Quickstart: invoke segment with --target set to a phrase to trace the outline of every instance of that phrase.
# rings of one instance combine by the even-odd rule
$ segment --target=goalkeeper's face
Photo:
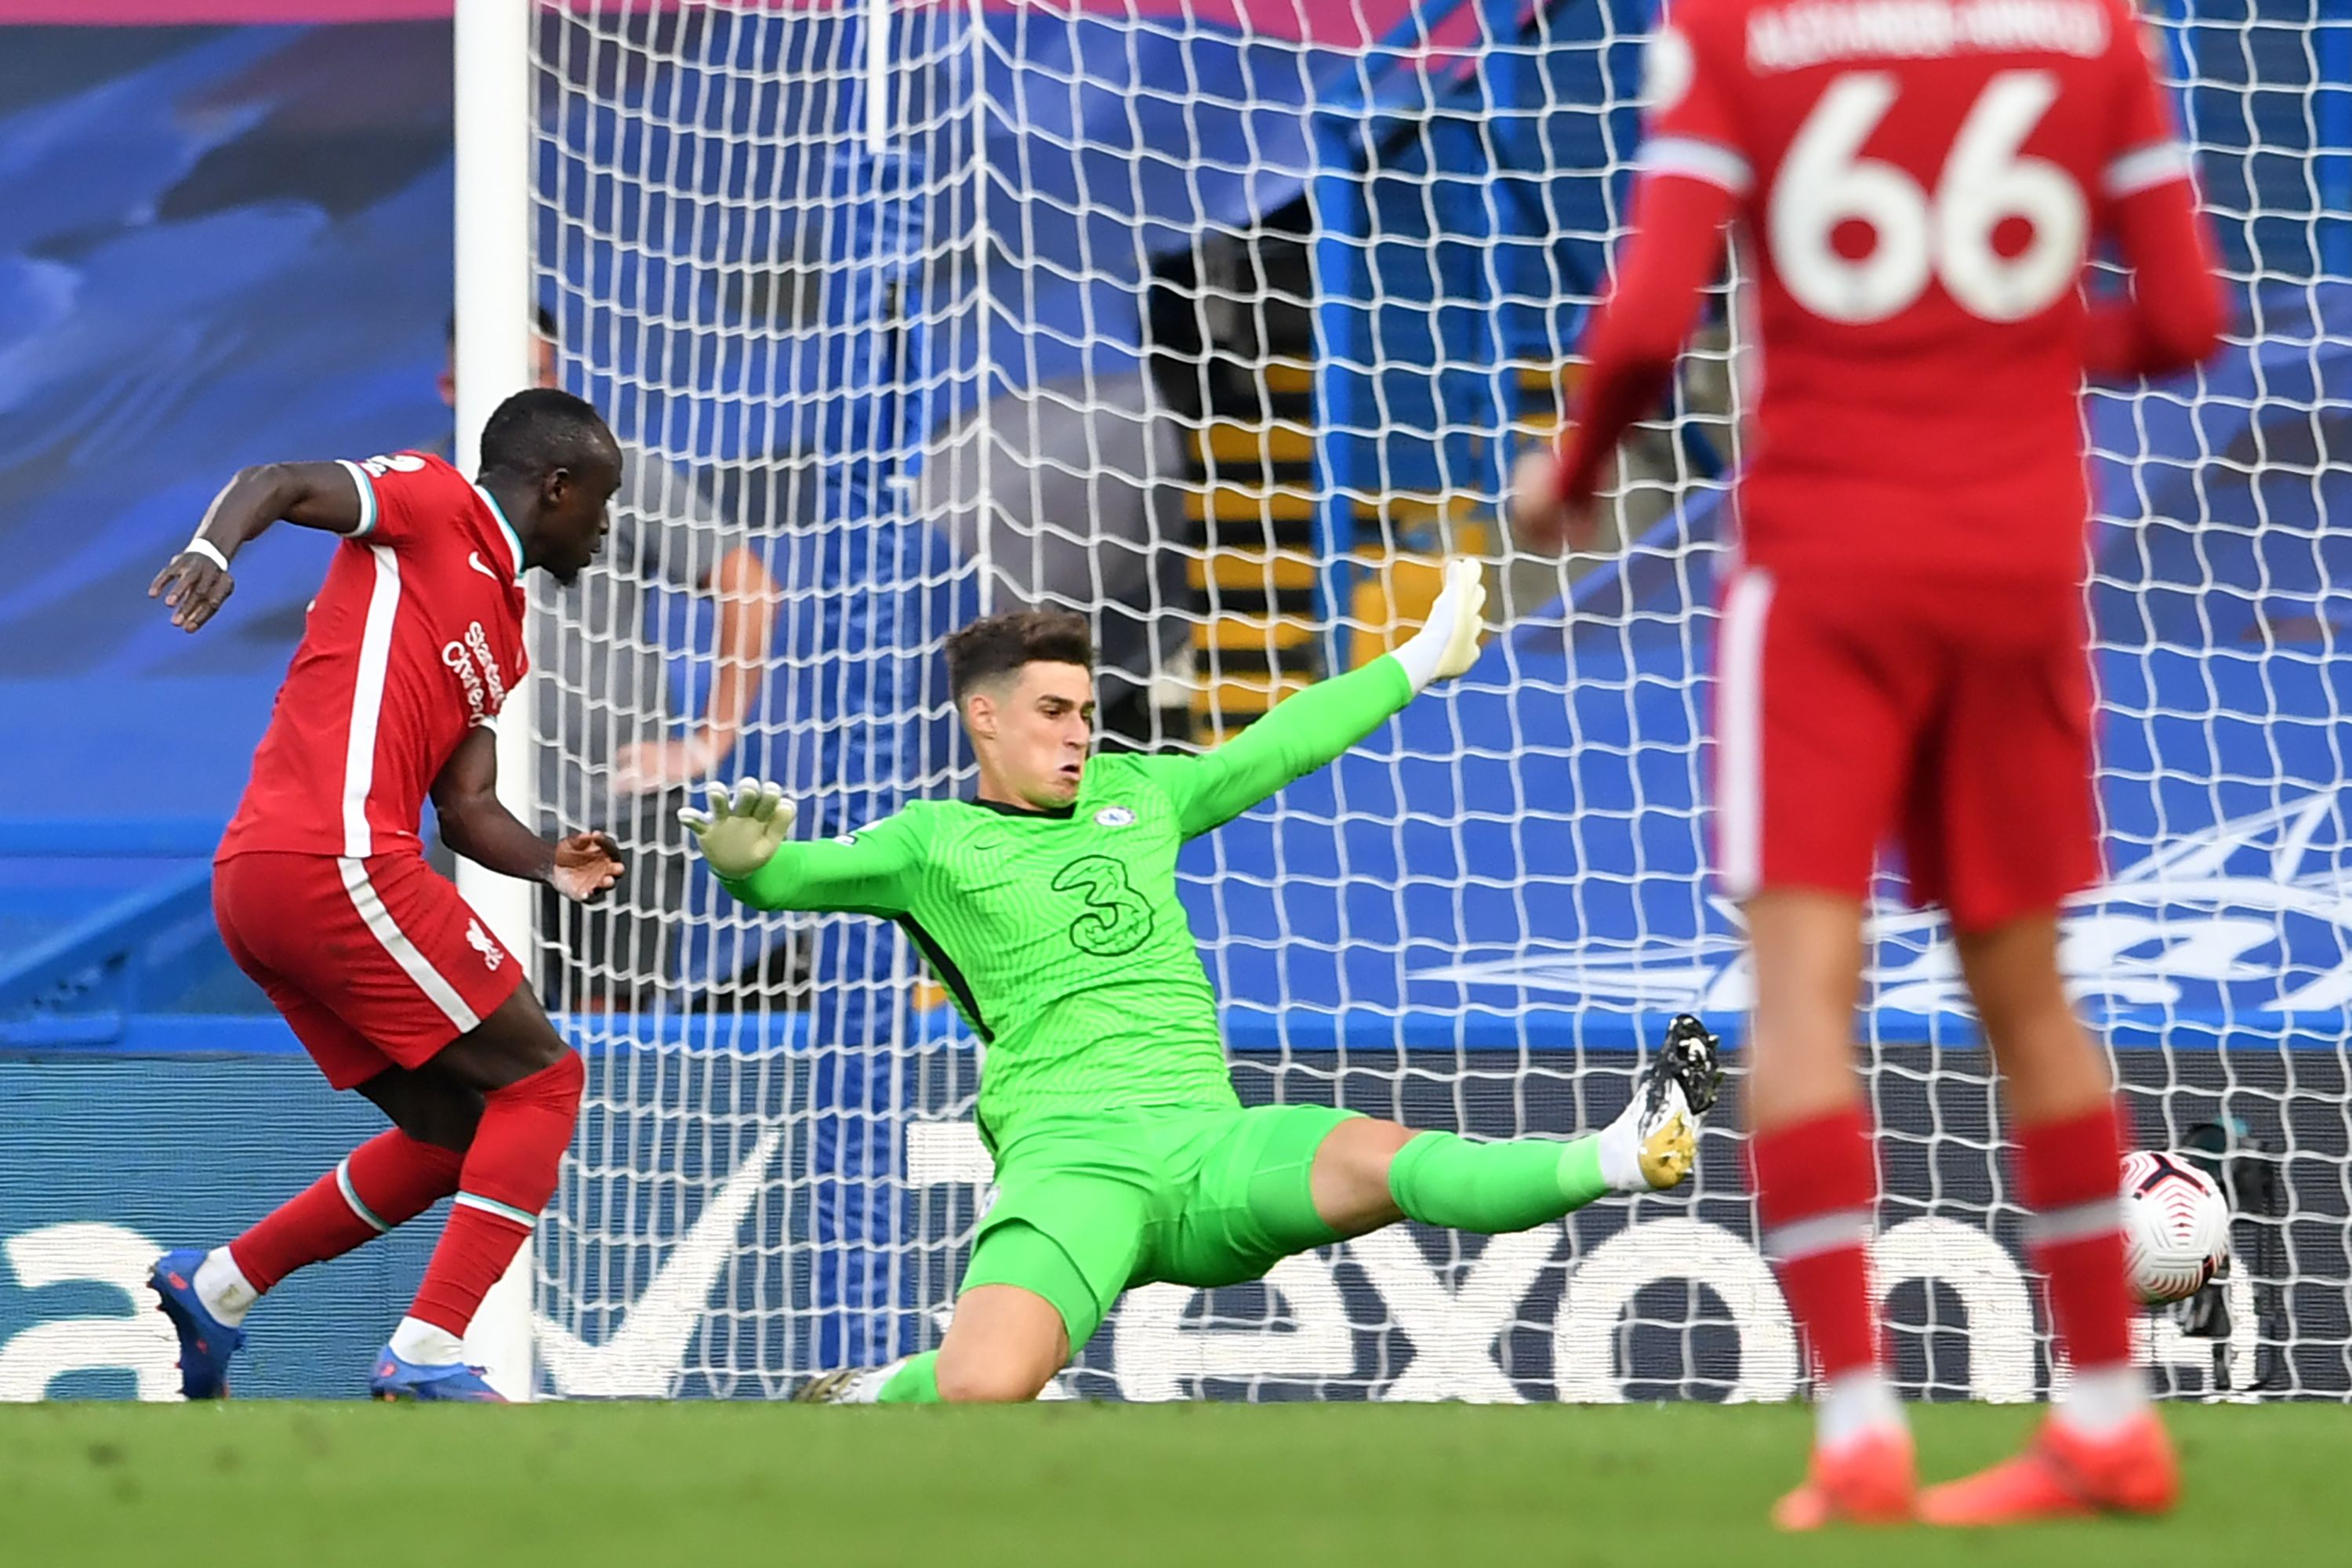
[[[1092,742],[1095,707],[1090,671],[1079,665],[1040,660],[1028,662],[1008,676],[972,690],[965,703],[965,718],[990,793],[1014,798],[1034,808],[1049,809],[1069,805],[1077,795]]]

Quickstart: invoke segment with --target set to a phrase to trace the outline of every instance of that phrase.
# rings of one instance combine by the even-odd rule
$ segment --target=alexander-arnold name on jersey
[[[2095,59],[2108,46],[2106,11],[2090,0],[1800,0],[1795,4],[1759,8],[1748,16],[1747,51],[1748,67],[1759,74],[1789,71],[1838,60],[1881,58],[1940,58],[1965,52],[2002,53],[2044,50]]]

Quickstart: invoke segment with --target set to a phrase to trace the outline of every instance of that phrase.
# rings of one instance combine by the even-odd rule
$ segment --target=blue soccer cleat
[[[194,1287],[194,1275],[206,1256],[201,1249],[184,1248],[164,1252],[152,1267],[149,1284],[159,1299],[159,1308],[171,1322],[178,1338],[183,1394],[190,1401],[229,1397],[228,1367],[231,1358],[246,1341],[241,1329],[220,1322],[205,1306]]]
[[[382,1401],[504,1403],[508,1402],[484,1380],[481,1367],[464,1365],[428,1365],[411,1363],[396,1356],[388,1345],[379,1352],[370,1384],[371,1396]]]

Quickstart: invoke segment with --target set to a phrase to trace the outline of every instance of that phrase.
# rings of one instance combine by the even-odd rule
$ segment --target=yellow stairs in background
[[[1317,586],[1312,366],[1299,359],[1272,358],[1255,368],[1258,408],[1248,415],[1213,410],[1190,435],[1193,485],[1187,500],[1189,519],[1200,529],[1201,552],[1188,563],[1190,586],[1200,597],[1202,616],[1193,627],[1192,726],[1195,740],[1212,742],[1264,713],[1281,695],[1301,689],[1321,674],[1322,629],[1314,613]]]
[[[1254,417],[1214,412],[1189,434],[1193,481],[1186,505],[1202,544],[1187,570],[1203,611],[1193,629],[1194,682],[1192,697],[1194,739],[1213,744],[1322,675],[1323,629],[1314,612],[1318,584],[1312,366],[1302,360],[1275,358],[1258,367],[1261,414]],[[1491,508],[1465,497],[1395,496],[1378,508],[1360,507],[1350,571],[1349,658],[1353,666],[1368,662],[1418,629],[1442,584],[1442,561],[1450,552],[1494,559],[1502,546]],[[1518,371],[1527,431],[1549,435],[1558,426],[1559,367],[1527,363]]]
[[[1444,560],[1452,555],[1466,555],[1490,562],[1497,552],[1491,512],[1465,500],[1450,509],[1419,499],[1390,504],[1391,528],[1420,512],[1425,519],[1411,537],[1434,537],[1436,549],[1373,548],[1354,552],[1349,612],[1354,632],[1349,640],[1349,666],[1360,668],[1414,634],[1425,622],[1443,584]],[[1359,517],[1359,536],[1379,534],[1378,519]]]

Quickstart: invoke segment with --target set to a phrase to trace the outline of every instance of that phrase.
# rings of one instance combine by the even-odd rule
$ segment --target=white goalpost
[[[455,279],[456,465],[468,477],[478,471],[480,430],[500,401],[534,384],[530,359],[533,324],[531,255],[531,0],[457,0],[454,25],[456,180]],[[533,1247],[528,1240],[478,1314],[467,1337],[467,1353],[509,1399],[529,1399],[536,1384],[530,1324]],[[457,873],[461,892],[533,984],[537,971],[534,889],[462,859]],[[537,753],[533,727],[535,677],[525,677],[509,690],[498,722],[499,795],[522,821],[533,820]]]

